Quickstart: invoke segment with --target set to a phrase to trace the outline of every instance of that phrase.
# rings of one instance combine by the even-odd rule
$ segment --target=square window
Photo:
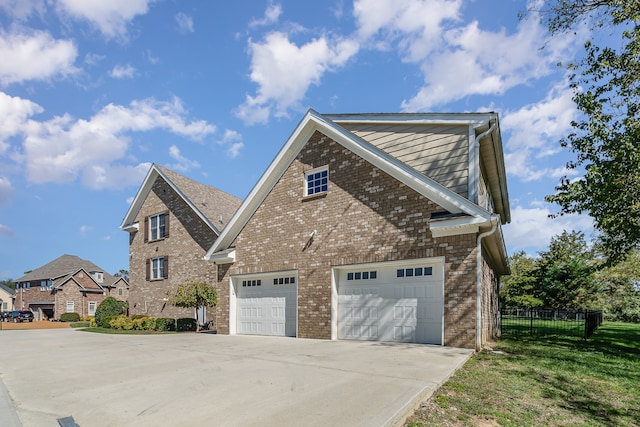
[[[361,280],[361,272],[356,272],[355,275],[355,280]]]
[[[354,278],[354,273],[351,272],[347,274],[347,280],[353,280]]]
[[[420,267],[416,268],[415,269],[415,276],[422,276],[423,272],[423,269]]]
[[[273,284],[276,285],[278,285],[278,278],[274,278],[273,280]]]
[[[261,286],[261,280],[257,280],[257,286]]]
[[[368,280],[369,278],[369,272],[362,272],[362,279],[364,280]]]
[[[321,169],[312,171],[305,174],[306,190],[305,196],[326,192],[328,191],[328,170],[326,166]]]
[[[397,269],[397,277],[404,277],[405,270],[403,269]]]
[[[296,283],[295,278],[296,277],[291,277],[290,279],[290,283],[293,284],[295,284]]]
[[[284,278],[279,278],[279,283],[280,285],[284,284]]]
[[[407,268],[405,274],[406,272],[406,277],[412,277],[414,274],[414,270],[411,268]]]
[[[377,271],[371,271],[370,274],[370,279],[377,279]]]
[[[288,284],[290,283],[289,281],[289,277],[285,277],[287,278],[284,278],[284,284]]]
[[[432,267],[427,267],[425,268],[424,269],[424,275],[432,275]]]

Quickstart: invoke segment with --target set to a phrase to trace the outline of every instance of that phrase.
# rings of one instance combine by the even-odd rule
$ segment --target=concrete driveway
[[[79,426],[275,426],[288,425],[311,426],[386,426],[402,422],[418,403],[427,397],[469,358],[471,350],[424,345],[345,341],[334,341],[186,333],[162,335],[107,335],[63,329],[55,330],[0,331],[0,377],[24,427],[58,427],[57,419],[72,416]]]

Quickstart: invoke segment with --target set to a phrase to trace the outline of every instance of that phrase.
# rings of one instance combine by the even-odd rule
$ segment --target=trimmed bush
[[[60,321],[65,322],[76,322],[80,321],[80,315],[77,313],[73,312],[71,313],[63,313],[60,317]]]
[[[158,331],[175,331],[176,329],[176,320],[172,318],[157,318],[156,320],[156,324],[155,329]]]
[[[97,327],[97,324],[94,317],[90,317],[92,318],[89,321],[89,326],[92,327]]]
[[[135,314],[130,316],[131,319],[134,320],[145,318],[149,318],[149,316],[145,314]]]
[[[111,320],[112,320],[122,315],[112,315],[110,316],[106,316],[102,318],[102,326],[96,322],[96,326],[106,328],[111,328],[110,324]]]
[[[138,330],[155,330],[156,326],[156,320],[155,318],[147,317],[139,317],[141,318],[134,319],[132,318],[133,325],[133,329]]]
[[[180,318],[176,320],[176,327],[178,332],[195,331],[196,331],[197,327],[197,323],[196,319],[190,318]]]
[[[98,326],[106,328],[110,328],[109,323],[105,318],[112,316],[116,316],[125,314],[126,308],[125,303],[118,301],[112,297],[107,297],[99,305],[96,310],[95,316],[95,320]]]
[[[134,329],[134,321],[128,317],[124,315],[120,315],[112,318],[109,323],[112,329],[125,330],[130,330]]]

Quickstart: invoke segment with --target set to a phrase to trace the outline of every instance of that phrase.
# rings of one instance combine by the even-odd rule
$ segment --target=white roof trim
[[[139,230],[139,225],[134,221],[143,204],[150,192],[154,183],[158,176],[163,178],[167,183],[203,221],[216,235],[220,236],[220,231],[186,196],[161,170],[157,168],[153,163],[150,169],[128,210],[120,226],[120,229],[130,232]]]
[[[207,259],[215,264],[228,264],[236,262],[236,253],[235,249],[230,251],[222,251],[213,254]]]
[[[473,217],[463,217],[461,218],[457,218],[437,220],[432,220],[429,225],[429,228],[434,238],[448,236],[475,233],[479,231],[481,225],[488,223],[483,218]]]
[[[315,131],[319,131],[414,190],[433,201],[451,213],[465,213],[471,216],[480,218],[480,222],[490,222],[491,214],[472,202],[447,188],[362,139],[313,110],[309,110],[261,177],[207,253],[204,258],[209,261],[214,253],[228,248],[286,170]]]

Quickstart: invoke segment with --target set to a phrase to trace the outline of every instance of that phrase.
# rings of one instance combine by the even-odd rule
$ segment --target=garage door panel
[[[238,333],[245,334],[286,336],[296,336],[297,300],[297,280],[289,281],[291,274],[287,273],[287,284],[274,284],[274,275],[257,275],[243,278],[237,280],[237,317]],[[242,283],[256,283],[256,285],[248,286],[243,286]]]
[[[384,266],[373,264],[341,269],[338,274],[338,338],[351,339],[442,344],[442,325],[444,309],[444,287],[441,264],[425,262],[403,265]],[[375,280],[354,280],[358,277],[363,278],[368,271],[371,278],[371,271],[375,271]]]

